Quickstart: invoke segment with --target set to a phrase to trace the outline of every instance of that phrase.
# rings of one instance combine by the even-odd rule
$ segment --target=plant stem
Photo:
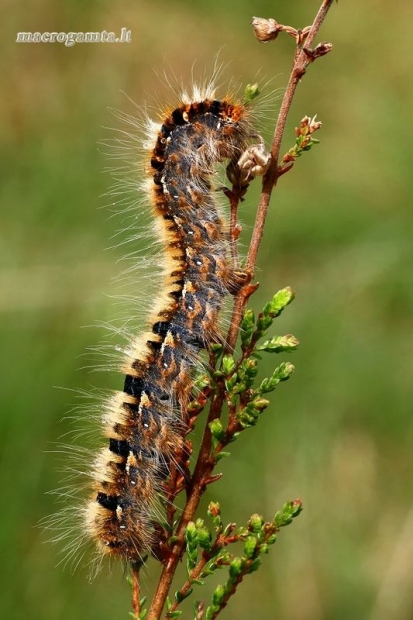
[[[254,269],[261,240],[270,200],[273,189],[277,183],[278,177],[281,176],[278,172],[278,166],[282,140],[288,115],[298,83],[305,73],[307,66],[313,61],[302,48],[297,45],[297,49],[293,65],[278,117],[271,147],[271,164],[263,180],[262,192],[259,203],[248,255],[246,265],[246,269],[252,272]],[[334,0],[324,0],[305,39],[305,45],[307,49],[314,40]]]
[[[185,543],[185,531],[189,521],[193,520],[197,509],[205,488],[205,481],[212,472],[214,465],[214,461],[210,459],[211,447],[211,433],[208,424],[218,416],[222,408],[224,400],[224,388],[222,385],[221,388],[216,396],[211,403],[208,417],[205,428],[201,446],[192,478],[191,485],[183,512],[176,532],[177,540],[163,569],[157,589],[154,596],[147,620],[158,620],[161,614],[178,564],[181,558]]]
[[[132,607],[136,620],[139,620],[140,610],[140,594],[139,573],[139,569],[136,565],[132,565]]]
[[[250,281],[254,271],[271,195],[279,177],[284,172],[278,167],[282,139],[288,115],[298,82],[304,74],[307,67],[313,59],[307,54],[304,47],[297,42],[296,52],[292,69],[279,114],[271,147],[271,164],[263,179],[262,190],[245,269],[250,278],[235,297],[230,327],[227,337],[227,349],[234,349],[244,308],[250,296],[256,289],[258,285],[251,285]],[[225,389],[223,384],[218,382],[217,392],[211,403],[200,449],[188,492],[187,500],[180,519],[176,534],[177,538],[165,563],[153,600],[148,613],[147,620],[159,620],[167,598],[177,566],[181,558],[185,545],[185,531],[189,521],[193,521],[200,501],[215,464],[215,460],[211,458],[211,433],[209,427],[210,422],[220,416],[225,399]],[[312,44],[334,0],[324,0],[305,38],[306,49]],[[237,260],[236,250],[233,246],[237,237],[235,216],[237,201],[231,202],[231,251],[234,259]],[[138,575],[133,572],[134,594],[134,613],[139,607],[139,599],[136,603],[136,598],[139,594]]]
[[[256,262],[273,189],[276,185],[279,177],[285,173],[286,169],[279,169],[279,162],[282,139],[289,112],[298,83],[305,73],[307,66],[313,61],[298,44],[293,65],[278,117],[271,147],[271,162],[268,170],[263,179],[262,190],[259,202],[248,254],[245,267],[246,272],[253,274]],[[247,294],[245,290],[241,290],[235,298],[227,341],[229,347],[234,347],[244,309],[251,293]],[[334,0],[324,0],[305,39],[306,50],[312,44]]]
[[[195,568],[191,572],[190,576],[180,590],[181,595],[184,597],[188,592],[192,586],[194,581],[199,578],[207,563],[208,559],[206,555],[204,555],[200,560]],[[169,610],[172,612],[178,610],[179,602],[174,602]]]

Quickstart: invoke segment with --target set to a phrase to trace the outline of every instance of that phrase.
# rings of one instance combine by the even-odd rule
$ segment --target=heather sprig
[[[171,466],[170,476],[165,480],[166,522],[158,526],[159,542],[154,551],[154,556],[162,565],[162,572],[152,601],[146,611],[144,600],[140,596],[138,573],[140,567],[133,567],[133,607],[135,620],[160,620],[163,612],[165,618],[177,618],[183,614],[182,605],[193,593],[197,598],[192,607],[194,620],[213,620],[220,614],[245,578],[259,569],[263,559],[277,539],[280,529],[290,524],[302,509],[301,500],[288,501],[268,522],[259,514],[253,514],[244,526],[239,527],[234,523],[224,523],[220,505],[213,501],[209,503],[206,520],[196,514],[205,489],[221,477],[215,470],[221,459],[230,455],[226,447],[241,437],[243,431],[256,425],[270,402],[272,392],[292,376],[295,366],[289,361],[282,360],[269,376],[258,380],[262,358],[268,354],[292,354],[300,343],[293,334],[278,335],[271,333],[274,322],[295,297],[289,286],[278,291],[257,316],[247,302],[259,286],[254,281],[254,273],[271,197],[281,177],[291,169],[298,159],[319,142],[313,135],[322,127],[315,117],[305,116],[296,128],[294,145],[282,156],[281,149],[287,119],[297,87],[311,64],[332,50],[331,44],[323,43],[313,46],[315,38],[334,0],[323,0],[311,26],[299,29],[280,24],[274,19],[254,18],[252,23],[255,35],[260,42],[274,42],[282,32],[295,40],[292,68],[276,122],[273,140],[268,154],[263,158],[263,141],[249,149],[247,165],[252,167],[266,165],[262,170],[262,189],[246,261],[239,270],[237,243],[241,230],[237,218],[238,205],[244,198],[251,180],[249,172],[242,176],[236,172],[237,161],[232,160],[227,170],[232,187],[222,189],[230,204],[229,237],[237,284],[233,288],[234,301],[228,334],[220,341],[208,345],[209,358],[204,371],[196,378],[184,420],[187,433],[184,443]],[[186,570],[185,582],[179,587],[172,589],[172,583],[178,566],[182,560]],[[194,452],[190,433],[198,424],[204,426],[200,447]],[[252,84],[245,89],[243,105],[248,106],[259,94],[258,85]],[[210,576],[220,572],[224,576],[211,595],[204,589]],[[183,506],[178,510],[177,504],[182,497]]]

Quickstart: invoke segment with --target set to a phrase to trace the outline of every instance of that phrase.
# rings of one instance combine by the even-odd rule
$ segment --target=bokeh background
[[[209,499],[221,500],[225,518],[242,523],[256,510],[269,518],[286,500],[301,496],[305,512],[280,537],[260,572],[248,578],[222,617],[303,620],[407,620],[413,618],[413,419],[412,415],[413,283],[412,149],[413,61],[411,38],[413,4],[375,0],[361,3],[343,0],[334,5],[318,39],[333,41],[335,51],[312,66],[300,87],[291,112],[285,149],[292,143],[294,127],[305,113],[322,119],[321,143],[282,179],[274,197],[259,261],[261,286],[252,303],[257,310],[281,287],[291,284],[298,297],[277,322],[273,333],[294,333],[303,343],[292,359],[298,370],[289,382],[280,386],[259,425],[233,445],[233,457],[223,463],[224,478],[210,490]],[[96,144],[117,121],[108,113],[108,106],[131,113],[151,97],[163,101],[166,89],[152,69],[171,71],[189,85],[194,59],[202,74],[219,50],[225,77],[246,84],[261,76],[262,83],[271,80],[268,92],[286,87],[294,42],[284,35],[268,46],[257,43],[248,24],[252,15],[276,18],[279,22],[302,27],[310,22],[319,4],[316,0],[240,0],[235,4],[212,0],[196,2],[77,0],[27,2],[3,0],[1,50],[0,312],[1,348],[1,518],[0,609],[8,620],[126,619],[129,608],[129,591],[121,569],[103,573],[90,585],[82,569],[73,574],[57,565],[57,550],[35,524],[56,509],[47,491],[58,486],[60,463],[52,445],[68,428],[68,421],[60,422],[75,401],[72,390],[121,386],[121,378],[107,374],[91,375],[81,354],[104,336],[102,330],[80,328],[112,319],[114,308],[110,298],[122,248],[105,251],[119,223],[99,208],[111,181],[102,171],[108,163]],[[69,48],[59,44],[16,44],[18,31],[119,31],[122,26],[132,30],[131,44],[79,44]],[[242,208],[246,244],[254,215],[258,186]],[[152,301],[140,279],[135,290],[149,309]],[[155,566],[146,572],[145,587],[149,593],[156,583]],[[265,358],[266,372],[279,360]]]

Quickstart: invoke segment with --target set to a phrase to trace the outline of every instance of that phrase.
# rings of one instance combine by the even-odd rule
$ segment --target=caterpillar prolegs
[[[97,455],[92,470],[92,495],[80,511],[87,535],[97,543],[98,550],[104,555],[117,556],[135,562],[153,551],[163,485],[176,454],[182,447],[185,428],[181,417],[190,399],[194,366],[199,363],[200,352],[219,337],[218,318],[225,296],[235,287],[233,267],[230,260],[228,227],[219,214],[214,197],[214,169],[217,163],[228,160],[233,182],[235,174],[240,185],[246,185],[253,176],[264,173],[269,159],[261,145],[251,145],[252,134],[248,106],[227,97],[218,101],[210,88],[200,96],[185,100],[165,115],[154,131],[147,169],[149,198],[163,243],[167,267],[165,279],[151,319],[151,329],[131,343],[122,370],[126,375],[123,390],[114,394],[104,405],[103,430],[109,444]]]

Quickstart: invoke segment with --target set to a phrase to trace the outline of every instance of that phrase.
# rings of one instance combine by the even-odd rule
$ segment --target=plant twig
[[[218,394],[211,403],[208,417],[200,449],[191,482],[191,487],[187,497],[187,501],[179,522],[176,535],[177,539],[163,569],[148,615],[148,620],[158,620],[162,612],[175,572],[177,566],[181,558],[185,543],[185,531],[188,524],[194,517],[205,488],[207,478],[212,472],[215,463],[210,459],[211,447],[211,432],[209,428],[209,423],[217,417],[222,409],[224,401],[224,388],[222,387]]]
[[[139,571],[140,567],[136,565],[132,565],[132,607],[136,620],[139,620],[140,612],[140,594]]]
[[[245,282],[235,296],[231,322],[227,337],[227,350],[233,350],[237,339],[244,308],[250,296],[256,289],[258,285],[250,283],[253,275],[268,209],[271,195],[279,177],[286,172],[285,167],[279,166],[280,149],[287,118],[296,89],[309,64],[326,51],[314,52],[310,48],[334,0],[323,0],[311,27],[301,31],[296,31],[296,50],[293,65],[278,117],[271,147],[271,163],[263,179],[262,191],[245,268],[246,278]],[[211,422],[220,416],[225,400],[225,385],[218,378],[216,392],[211,403],[195,468],[187,489],[187,500],[177,527],[175,540],[169,554],[164,558],[164,565],[157,588],[148,613],[147,620],[159,620],[167,598],[177,566],[182,556],[185,546],[185,531],[190,521],[194,520],[195,514],[206,486],[211,480],[211,476],[216,460],[211,456],[212,438],[209,426]],[[236,250],[233,246],[239,233],[236,229],[236,209],[238,202],[233,199],[231,203],[231,250],[233,257],[237,259]],[[139,586],[135,584],[138,574],[134,572],[134,613],[140,607],[135,595],[139,595]],[[218,448],[225,447],[223,442]]]
[[[278,180],[278,168],[282,139],[288,115],[298,83],[305,73],[308,66],[314,59],[308,51],[316,36],[334,0],[324,0],[310,28],[303,41],[298,31],[297,36],[297,46],[294,63],[291,72],[278,117],[271,147],[271,162],[267,172],[264,177],[261,197],[259,203],[248,255],[245,268],[250,271],[254,269],[265,223],[272,191]]]
[[[244,270],[252,276],[254,271],[270,201],[273,189],[276,185],[279,177],[291,168],[279,167],[279,162],[282,139],[288,115],[298,83],[305,73],[307,67],[314,59],[309,52],[309,47],[314,40],[334,0],[324,0],[310,28],[306,30],[304,40],[302,32],[297,31],[297,47],[293,65],[286,90],[284,94],[274,133],[271,149],[271,163],[263,179],[262,190],[259,202],[248,254]],[[235,298],[230,325],[227,337],[227,348],[234,348],[244,309],[251,293],[243,288]],[[305,49],[302,44],[305,40]]]

